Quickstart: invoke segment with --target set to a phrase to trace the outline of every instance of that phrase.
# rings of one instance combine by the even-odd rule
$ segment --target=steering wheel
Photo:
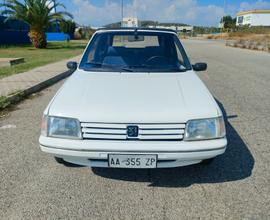
[[[148,60],[144,63],[148,65],[155,64],[165,64],[165,65],[169,63],[168,60],[168,58],[164,56],[153,56],[148,59],[146,59]]]

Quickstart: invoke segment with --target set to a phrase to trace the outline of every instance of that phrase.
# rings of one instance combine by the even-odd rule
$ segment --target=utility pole
[[[121,23],[121,27],[123,25],[124,13],[124,0],[122,0],[121,11],[122,16],[121,16],[122,18]]]
[[[56,7],[56,0],[51,1],[53,2],[54,13],[56,13],[57,12]]]
[[[122,19],[123,21],[124,13],[124,5],[123,0],[122,1],[122,10],[121,11],[122,15]]]
[[[224,14],[222,19],[223,27],[223,31],[225,28],[224,18],[226,15],[226,0],[224,0],[224,6],[223,4]]]
[[[59,32],[60,32],[60,27],[59,22],[56,18],[56,31]],[[55,0],[51,1],[53,2],[54,12],[55,14],[57,12],[56,8],[56,4]]]
[[[224,21],[224,17],[226,14],[225,10],[226,6],[226,0],[224,0],[223,5],[223,12],[224,10],[223,15],[221,21],[220,32],[221,30],[221,37],[222,37],[224,29],[225,24]]]
[[[6,12],[6,6],[5,3],[6,5],[6,0],[4,0],[5,10]]]

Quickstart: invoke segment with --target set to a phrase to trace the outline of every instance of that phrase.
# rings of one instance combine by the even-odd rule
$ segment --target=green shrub
[[[4,109],[5,108],[11,104],[10,100],[5,96],[0,96],[0,109]]]
[[[250,27],[246,25],[244,26],[239,27],[234,28],[233,32],[245,33],[256,34],[270,34],[270,27],[259,26],[255,27]]]

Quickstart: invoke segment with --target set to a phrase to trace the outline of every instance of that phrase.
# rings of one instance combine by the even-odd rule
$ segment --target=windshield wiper
[[[134,72],[134,70],[130,68],[126,67],[122,67],[121,70],[123,71],[130,72]]]
[[[153,68],[153,67],[149,65],[150,66],[143,64],[141,65],[130,65],[121,67],[121,69],[127,71],[131,72],[135,72],[134,69],[139,68]]]
[[[152,70],[160,69],[160,72],[165,71],[165,72],[169,71],[182,72],[186,72],[187,70],[188,69],[174,68],[170,68],[166,69],[164,66],[164,68],[150,65],[144,64],[138,65],[134,65],[120,66],[118,67],[113,65],[105,64],[98,62],[88,62],[85,64],[89,64],[97,67],[102,68],[104,67],[105,69],[107,68],[115,70],[120,72],[122,71],[131,72],[135,72],[134,69],[138,68],[148,68]]]
[[[156,66],[155,66],[144,64],[140,65],[132,65],[126,66],[121,69],[123,69],[131,71],[135,68],[148,68],[152,70],[160,69],[159,70],[161,71],[159,72],[165,71],[165,72],[169,71],[182,72],[186,72],[187,70],[186,68],[182,69],[181,68],[173,67],[166,69],[164,66],[164,68]]]

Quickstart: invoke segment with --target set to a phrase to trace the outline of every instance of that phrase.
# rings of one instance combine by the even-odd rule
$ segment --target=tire
[[[200,163],[204,165],[208,165],[212,164],[215,158],[210,158],[208,159],[204,160]]]
[[[64,163],[64,160],[63,159],[58,157],[54,157],[57,163],[62,164]]]
[[[76,164],[71,163],[66,161],[63,159],[58,157],[54,157],[57,163],[61,164],[67,167],[84,167],[84,166]]]

